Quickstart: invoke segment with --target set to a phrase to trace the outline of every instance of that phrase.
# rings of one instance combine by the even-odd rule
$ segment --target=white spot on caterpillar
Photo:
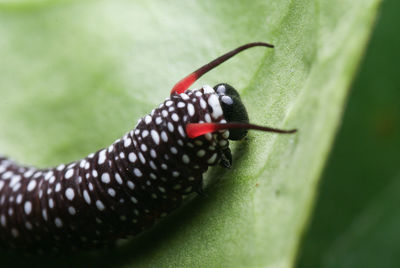
[[[174,131],[174,127],[172,123],[170,122],[169,121],[167,125],[169,132],[173,133],[172,132]]]
[[[111,179],[110,181],[110,177],[108,173],[103,173],[101,177],[102,182],[107,184],[110,183]]]
[[[111,153],[113,151],[114,147],[115,146],[111,145],[108,147],[108,152]]]
[[[232,105],[233,103],[233,101],[231,97],[227,96],[222,96],[221,98],[222,102],[228,105]]]
[[[69,208],[68,206],[68,211],[70,215],[75,215],[76,213],[76,211],[74,207],[70,206]]]
[[[137,159],[137,157],[135,153],[131,152],[130,154],[129,152],[128,158],[130,162],[134,163]]]
[[[205,121],[209,123],[213,121],[212,120],[210,114],[206,113],[208,114],[205,114],[204,119],[205,117]]]
[[[177,154],[178,152],[176,148],[175,147],[171,147],[170,150],[173,154]]]
[[[114,189],[110,188],[109,187],[108,191],[107,191],[110,196],[115,197],[116,193]]]
[[[42,174],[43,173],[39,171],[35,173],[33,177],[33,178],[37,178],[41,176]]]
[[[158,133],[156,132],[158,131],[152,130],[151,131],[151,135],[155,143],[155,144],[159,145],[160,141],[160,137]]]
[[[227,130],[222,133],[222,137],[225,139],[228,139],[229,138],[229,134],[230,134],[229,130]]]
[[[143,145],[142,143],[140,147],[143,152],[146,152],[147,151],[147,147],[143,142]]]
[[[143,130],[142,135],[143,138],[147,137],[149,134],[150,133],[146,130]]]
[[[173,121],[178,122],[179,120],[179,116],[175,113],[173,113],[171,117]]]
[[[91,199],[88,192],[86,191],[88,190],[84,190],[83,195],[85,200],[87,204],[91,204]]]
[[[121,184],[123,183],[122,179],[118,173],[115,173],[115,178],[118,183]]]
[[[80,168],[84,168],[86,161],[84,158],[82,161],[81,159],[79,166]],[[48,172],[46,175],[47,177]]]
[[[180,96],[183,100],[189,100],[190,99],[188,95],[185,93],[181,93]]]
[[[127,184],[130,189],[133,190],[135,187],[134,183],[132,181],[128,181]]]
[[[27,215],[29,215],[31,213],[32,209],[32,203],[30,201],[26,201],[28,202],[25,202],[24,206],[24,210]]]
[[[162,123],[162,121],[161,117],[157,117],[155,120],[155,123],[158,125]]]
[[[139,152],[139,157],[140,161],[144,164],[146,163],[146,161],[142,153]]]
[[[97,200],[96,203],[96,207],[101,211],[105,210],[105,207],[103,203],[99,200]]]
[[[220,94],[225,94],[226,90],[225,86],[223,85],[219,85],[217,89],[217,92]]]
[[[139,170],[141,169],[136,168],[135,167],[133,171],[135,175],[135,176],[140,177],[143,175],[141,171]]]
[[[154,170],[157,170],[157,168],[154,162],[151,160],[149,163],[151,168]]]
[[[180,134],[182,137],[186,137],[186,134],[181,125],[179,125],[178,128],[178,130]]]
[[[22,202],[22,196],[23,198],[22,194],[18,194],[17,199],[16,197],[16,202],[17,204],[21,204]]]
[[[13,188],[14,193],[15,192],[18,191],[21,186],[21,183],[17,183]]]
[[[36,186],[36,181],[35,180],[31,180],[28,185],[27,187],[27,191],[29,192],[33,190]]]
[[[6,225],[6,219],[5,215],[1,215],[0,218],[0,222],[3,227],[7,226]]]
[[[13,187],[21,180],[21,176],[19,175],[13,175],[11,178],[11,180],[9,186],[9,187]]]
[[[49,220],[48,219],[47,212],[44,208],[42,211],[42,216],[45,221]]]
[[[146,124],[150,124],[152,120],[152,119],[150,115],[146,115],[144,119]]]
[[[200,104],[201,108],[205,110],[207,107],[207,103],[202,99],[200,99]]]
[[[55,188],[55,192],[59,192],[61,189],[61,184],[59,183],[57,183]]]
[[[63,225],[62,220],[60,218],[56,217],[54,221],[55,224],[57,228],[61,228]]]
[[[53,177],[53,173],[54,172],[51,171],[47,172],[44,178],[47,182],[49,180],[52,175]]]
[[[132,202],[136,204],[138,203],[138,202],[136,198],[132,196],[131,199]]]
[[[208,99],[208,103],[212,108],[212,117],[216,119],[217,118],[223,115],[223,112],[217,96],[215,95],[211,95]]]
[[[36,171],[33,169],[31,169],[27,171],[23,174],[25,177],[26,178],[28,178],[32,176],[32,174]]]
[[[74,190],[71,188],[67,188],[65,192],[65,196],[66,196],[68,200],[72,201],[74,199],[75,195]]]
[[[188,113],[190,117],[191,115],[191,117],[195,114],[195,110],[193,104],[189,103],[187,107]]]
[[[224,147],[228,144],[228,141],[224,140],[221,140],[218,142],[219,146]]]
[[[51,184],[55,182],[55,178],[56,179],[54,175],[50,177],[52,178],[49,179],[49,183]]]
[[[73,168],[76,164],[77,163],[72,163],[68,165],[67,168],[69,169]]]
[[[106,151],[104,148],[101,152],[100,150],[98,161],[98,165],[99,163],[100,165],[104,163],[106,159]]]
[[[65,166],[66,165],[62,164],[58,166],[57,169],[58,171],[62,171],[65,167]]]
[[[74,170],[72,169],[68,169],[66,173],[65,172],[65,177],[66,179],[70,179],[73,175],[74,174]]]
[[[188,164],[190,161],[190,157],[189,159],[188,155],[184,154],[183,153],[182,160],[185,164]]]
[[[165,131],[162,131],[161,134],[161,139],[165,142],[169,141],[168,140],[168,137]]]
[[[13,174],[11,171],[7,171],[7,172],[3,174],[3,179],[9,179]]]
[[[208,85],[204,85],[203,88],[205,94],[210,94],[215,93],[214,89]]]
[[[131,145],[132,141],[129,137],[126,137],[124,140],[124,147],[129,147]]]
[[[205,150],[201,149],[202,150],[197,151],[196,155],[199,157],[203,157],[206,153]]]
[[[207,163],[209,164],[213,164],[215,162],[217,155],[215,152],[208,160]]]

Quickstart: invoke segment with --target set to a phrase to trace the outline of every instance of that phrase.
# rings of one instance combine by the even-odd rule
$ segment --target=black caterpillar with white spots
[[[201,193],[203,185],[203,174],[211,166],[219,164],[225,167],[230,167],[232,160],[228,139],[238,140],[244,138],[248,128],[281,133],[292,133],[296,130],[285,131],[249,124],[247,113],[236,90],[226,84],[219,84],[213,88],[206,86],[197,90],[186,90],[192,83],[205,73],[241,51],[254,46],[272,46],[265,43],[250,43],[229,52],[197,70],[176,84],[168,98],[148,115],[140,119],[134,129],[108,147],[75,162],[47,169],[39,169],[21,166],[6,158],[0,157],[0,248],[33,251],[53,249],[94,248],[103,246],[130,235],[136,235],[150,227],[158,220],[179,207],[186,196],[194,192]]]

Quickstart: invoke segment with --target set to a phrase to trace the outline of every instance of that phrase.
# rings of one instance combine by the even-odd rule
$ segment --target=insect
[[[150,227],[159,219],[166,216],[182,204],[183,198],[194,192],[201,193],[203,174],[210,166],[219,165],[229,168],[233,162],[228,140],[242,140],[246,135],[248,129],[252,129],[280,133],[293,133],[297,130],[283,130],[250,124],[247,112],[238,92],[228,84],[222,83],[212,88],[206,85],[196,90],[188,90],[189,86],[204,74],[243,50],[257,46],[274,47],[268,43],[256,42],[243,45],[210,62],[179,81],[173,88],[169,97],[149,114],[140,119],[134,129],[130,131],[107,148],[102,149],[80,160],[46,169],[39,169],[20,165],[6,158],[0,156],[0,247],[4,249],[34,250],[84,248],[90,249],[104,246],[128,235],[136,235]]]

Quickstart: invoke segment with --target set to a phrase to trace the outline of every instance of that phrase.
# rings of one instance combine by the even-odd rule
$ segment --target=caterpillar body
[[[168,98],[149,114],[140,119],[135,128],[109,146],[80,160],[48,169],[39,169],[17,165],[14,161],[0,156],[0,247],[4,249],[14,249],[32,251],[41,251],[51,249],[97,248],[112,243],[118,239],[137,234],[150,227],[161,218],[166,216],[181,205],[184,198],[194,192],[201,193],[203,185],[203,174],[211,166],[219,164],[225,167],[231,167],[232,158],[228,140],[240,140],[247,134],[247,128],[282,133],[292,133],[297,130],[282,130],[249,124],[247,112],[236,90],[227,84],[219,84],[214,87],[206,86],[196,90],[188,90],[188,87],[202,75],[238,53],[250,47],[259,46],[274,47],[266,43],[257,42],[247,44],[229,52],[205,65],[176,84]]]

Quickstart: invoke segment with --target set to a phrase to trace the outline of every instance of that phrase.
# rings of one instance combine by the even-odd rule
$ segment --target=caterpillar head
[[[231,86],[225,83],[220,83],[222,84],[217,84],[214,88],[215,92],[218,94],[220,103],[222,108],[225,119],[228,123],[236,122],[238,123],[249,124],[249,119],[247,111],[242,101],[238,92]],[[240,140],[244,138],[247,134],[247,129],[243,129],[237,128],[239,129],[231,129],[229,133],[229,140]]]
[[[248,129],[287,134],[296,132],[296,129],[290,130],[283,130],[274,128],[255,125],[249,123],[248,115],[237,91],[232,87],[227,84],[217,84],[214,89],[217,93],[227,123],[190,123],[186,125],[186,131],[189,137],[194,138],[209,133],[221,130],[230,130],[229,140],[239,140],[245,137]],[[171,90],[171,94],[181,94],[186,90],[199,78],[206,73],[232,57],[244,50],[254,47],[260,46],[272,48],[275,46],[262,42],[255,42],[243,45],[217,58],[188,75],[177,83],[175,85]]]

